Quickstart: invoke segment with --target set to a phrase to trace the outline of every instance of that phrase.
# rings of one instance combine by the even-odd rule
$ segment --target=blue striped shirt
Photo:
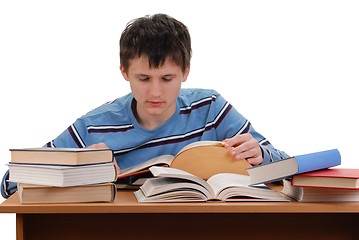
[[[176,111],[170,119],[162,125],[153,130],[144,129],[137,121],[131,109],[131,104],[133,100],[132,93],[105,104],[95,109],[78,119],[59,136],[48,144],[52,147],[77,147],[82,148],[96,143],[103,142],[107,144],[114,152],[115,157],[121,169],[127,168],[154,157],[164,154],[170,154],[174,155],[183,147],[191,142],[203,140],[222,140],[233,137],[234,135],[242,133],[251,133],[264,150],[264,162],[267,162],[283,158],[282,153],[274,148],[262,135],[255,131],[249,121],[245,118],[237,111],[217,92],[213,90],[199,89],[182,89],[177,99],[176,105]]]
[[[79,118],[61,134],[46,145],[50,147],[76,147],[83,148],[98,143],[103,142],[113,150],[117,162],[121,169],[124,169],[135,165],[154,157],[165,154],[175,155],[186,145],[193,142],[203,140],[223,140],[242,133],[249,133],[258,141],[263,153],[264,163],[266,163],[288,157],[285,153],[274,148],[260,133],[256,132],[248,120],[243,116],[217,92],[213,90],[201,89],[181,89],[176,104],[176,111],[171,118],[162,125],[153,130],[144,129],[137,121],[132,111],[131,105],[133,101],[133,97],[132,93],[105,104],[91,111]]]

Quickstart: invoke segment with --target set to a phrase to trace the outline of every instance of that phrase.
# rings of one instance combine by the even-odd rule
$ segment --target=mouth
[[[164,104],[164,102],[162,101],[154,101],[150,100],[148,101],[147,102],[147,103],[150,107],[157,108]]]

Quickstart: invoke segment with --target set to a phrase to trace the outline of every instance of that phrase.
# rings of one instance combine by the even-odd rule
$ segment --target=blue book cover
[[[341,157],[340,152],[336,149],[333,149],[329,150],[323,151],[307,154],[299,155],[294,157],[296,160],[298,165],[298,169],[297,174],[316,170],[332,167],[336,166],[341,164]]]
[[[261,165],[253,166],[247,170],[251,178],[251,185],[273,181],[281,180],[297,174],[328,168],[340,165],[341,163],[341,156],[338,149],[332,149],[323,151],[294,156],[289,158],[265,164]]]

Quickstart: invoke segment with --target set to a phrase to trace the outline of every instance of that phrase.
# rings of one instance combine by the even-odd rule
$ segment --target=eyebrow
[[[173,77],[177,75],[173,73],[174,74],[166,74],[161,77]]]
[[[172,73],[167,74],[161,75],[161,77],[173,77],[177,75],[178,74]],[[133,74],[137,77],[148,77],[149,75],[141,73]]]
[[[139,73],[137,74],[133,74],[137,77],[145,77],[150,76],[145,74]]]

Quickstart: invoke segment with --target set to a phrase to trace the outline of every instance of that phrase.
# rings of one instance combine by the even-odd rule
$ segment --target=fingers
[[[258,151],[259,152],[257,148],[243,148],[243,147],[241,144],[240,147],[237,147],[230,150],[231,154],[237,159],[244,159],[255,158],[259,157]]]
[[[245,142],[246,142],[252,137],[251,134],[245,133],[247,134],[240,134],[228,139],[223,140],[224,146],[228,148],[232,147],[237,146]]]
[[[249,164],[254,165],[258,165],[262,163],[263,161],[263,160],[262,156],[259,156],[255,158],[249,158],[245,159],[247,160]]]
[[[94,144],[87,147],[88,148],[94,148],[101,149],[99,148],[109,149],[109,148],[105,143],[101,142],[101,143]]]
[[[109,149],[109,148],[105,143],[101,142],[100,143],[94,144],[91,145],[86,148],[102,149]],[[114,157],[113,161],[114,159],[114,163],[117,170],[117,173],[120,174],[121,172],[121,170],[118,164],[117,163],[116,159]]]
[[[242,134],[234,136],[233,138],[224,140],[224,146],[230,150],[231,155],[232,155],[237,159],[245,159],[252,165],[256,165],[260,164],[263,160],[262,156],[262,152],[258,142],[256,139],[254,139],[252,135],[248,133],[244,134]]]

